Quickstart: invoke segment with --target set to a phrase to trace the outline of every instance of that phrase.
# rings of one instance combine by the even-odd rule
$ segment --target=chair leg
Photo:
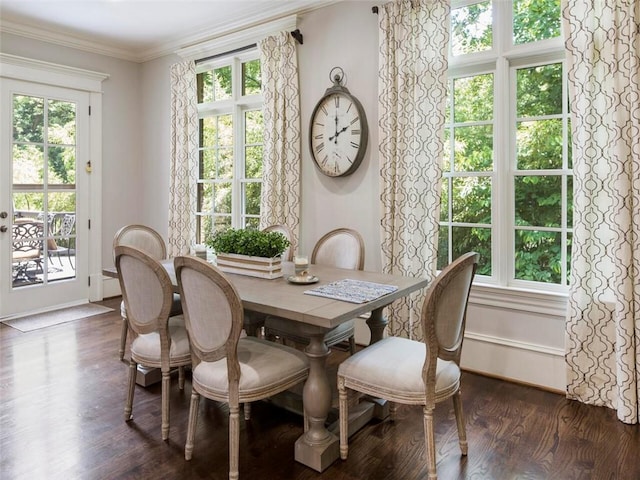
[[[436,465],[435,442],[433,415],[433,409],[426,406],[423,406],[423,413],[425,436],[425,447],[427,458],[428,480],[437,480]]]
[[[185,368],[184,366],[180,366],[179,368],[178,366],[179,382],[179,388],[180,390],[184,390],[185,378]]]
[[[168,440],[169,432],[169,413],[170,404],[169,400],[170,394],[170,371],[168,368],[166,371],[162,371],[162,384],[161,388],[162,406],[162,423],[161,427],[162,433],[162,437],[163,441]]]
[[[338,377],[339,405],[340,441],[340,456],[342,460],[346,460],[348,455],[348,409],[347,392],[345,386],[344,377]]]
[[[230,403],[229,408],[229,480],[237,480],[239,477],[239,404],[231,405]]]
[[[245,421],[249,421],[251,418],[251,403],[249,402],[247,402],[243,404],[244,416]]]
[[[128,322],[127,318],[123,316],[122,319],[121,333],[119,353],[119,358],[122,362],[124,355],[125,350],[128,331]]]
[[[124,411],[124,417],[125,421],[129,421],[133,419],[132,412],[132,405],[134,396],[135,388],[135,383],[137,372],[137,363],[132,360],[131,359],[129,369],[129,382],[128,389],[127,398]]]
[[[355,336],[351,336],[350,338],[349,336],[349,343],[350,355],[354,355],[356,352],[356,347]]]
[[[462,403],[460,389],[453,397],[454,410],[456,419],[460,446],[461,452],[463,456],[466,456],[468,452],[468,445],[466,436],[466,432],[465,421]]]
[[[187,436],[185,447],[185,460],[191,460],[194,446],[194,440],[197,421],[199,404],[200,397],[198,393],[194,390],[192,390],[188,423],[188,427]]]
[[[396,420],[397,407],[397,404],[394,402],[388,401],[389,407],[389,414],[391,422]]]

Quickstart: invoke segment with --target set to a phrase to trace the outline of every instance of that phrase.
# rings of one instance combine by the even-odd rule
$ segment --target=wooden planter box
[[[252,276],[261,278],[272,279],[278,278],[283,276],[281,261],[280,257],[269,258],[257,257],[236,254],[218,253],[216,263],[217,267],[224,272]]]

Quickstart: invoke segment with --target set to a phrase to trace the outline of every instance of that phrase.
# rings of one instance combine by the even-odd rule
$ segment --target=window
[[[261,70],[257,49],[199,64],[197,70],[197,79],[199,123],[199,176],[197,188],[197,242],[202,243],[213,232],[230,228],[258,228],[260,215],[260,202],[262,170],[263,126],[261,87]]]
[[[564,52],[560,29],[560,0],[529,0],[495,1],[455,1],[451,15],[451,45],[441,207],[438,268],[442,267],[466,251],[474,250],[480,253],[478,281],[503,286],[561,291],[567,288],[572,228],[572,181],[569,116],[564,63]]]

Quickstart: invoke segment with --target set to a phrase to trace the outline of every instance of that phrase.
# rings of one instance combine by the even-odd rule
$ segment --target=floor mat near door
[[[82,318],[102,314],[112,311],[114,309],[100,305],[88,303],[86,304],[56,310],[49,312],[9,319],[1,322],[22,332],[27,332],[76,320]]]

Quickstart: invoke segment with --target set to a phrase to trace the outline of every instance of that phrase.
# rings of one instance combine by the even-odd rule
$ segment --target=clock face
[[[316,107],[311,117],[310,134],[310,147],[313,158],[321,172],[332,177],[347,175],[353,172],[359,165],[364,155],[367,141],[367,127],[364,112],[358,100],[351,96],[340,93],[332,93],[322,98]]]

